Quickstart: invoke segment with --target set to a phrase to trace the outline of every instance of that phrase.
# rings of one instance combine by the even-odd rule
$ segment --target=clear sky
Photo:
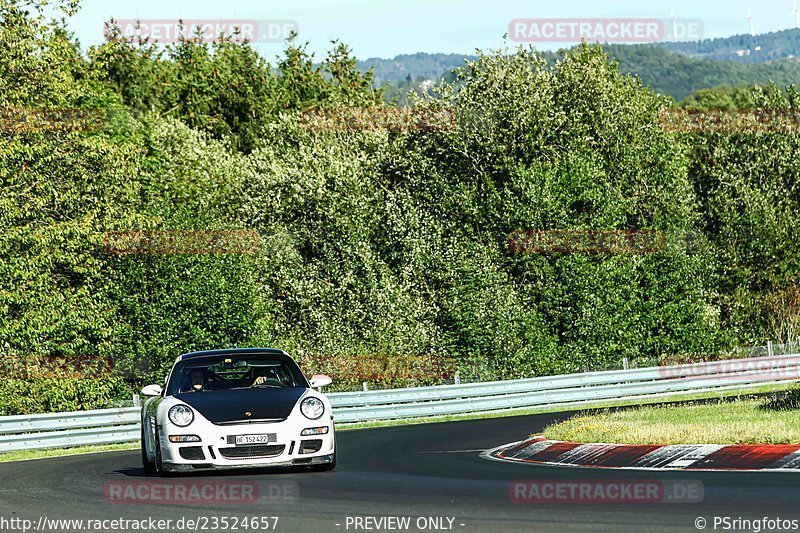
[[[310,42],[309,48],[319,58],[328,48],[330,39],[338,38],[353,48],[356,58],[391,57],[399,54],[420,52],[471,53],[477,48],[495,48],[503,46],[502,35],[507,32],[509,20],[516,18],[570,18],[615,17],[669,18],[671,12],[678,18],[702,19],[705,37],[722,37],[749,32],[748,12],[752,14],[756,34],[796,27],[792,0],[584,0],[271,0],[83,0],[81,10],[69,23],[84,48],[103,41],[103,21],[113,18],[120,19],[289,19],[297,22],[301,40]],[[282,49],[282,44],[258,44],[259,49],[271,62]],[[558,45],[537,45],[541,49],[556,49]]]

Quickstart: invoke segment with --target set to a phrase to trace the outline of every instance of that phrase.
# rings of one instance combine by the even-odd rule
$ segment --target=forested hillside
[[[698,41],[688,42],[664,43],[660,45],[666,49],[696,58],[751,63],[800,58],[800,29],[789,29],[780,31],[754,35],[744,34],[721,38],[705,39]]]
[[[797,83],[800,79],[800,62],[796,59],[786,59],[748,64],[732,58],[720,59],[711,59],[704,54],[690,54],[691,47],[688,43],[674,52],[665,45],[607,45],[604,50],[618,62],[620,72],[637,76],[655,91],[680,100],[697,91],[725,85],[765,85],[773,82],[780,86]],[[364,73],[373,68],[377,85],[386,85],[386,94],[389,101],[399,100],[401,104],[408,104],[404,96],[410,89],[417,93],[430,93],[431,85],[444,77],[449,81],[453,80],[452,69],[463,66],[465,61],[475,60],[474,56],[421,54],[398,56],[392,59],[370,59],[359,63],[359,67]],[[559,53],[544,52],[540,55],[551,63],[557,61]]]
[[[619,62],[620,72],[639,76],[643,82],[657,92],[671,96],[677,100],[681,100],[690,94],[702,89],[707,89],[723,85],[765,85],[772,82],[780,86],[797,83],[800,79],[800,62],[794,59],[748,64],[732,61],[724,61],[705,59],[697,59],[673,52],[653,45],[645,46],[632,46],[608,45],[605,50]]]

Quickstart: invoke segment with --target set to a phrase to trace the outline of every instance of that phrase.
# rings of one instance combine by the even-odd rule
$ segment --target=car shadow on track
[[[155,474],[147,474],[142,467],[117,469],[113,472],[128,477],[155,479],[169,479],[217,477],[228,478],[243,476],[280,476],[302,474],[307,475],[311,474],[320,475],[333,474],[335,472],[315,472],[307,466],[287,466],[285,467],[255,468],[240,468],[228,470],[203,470],[175,473],[166,473],[162,476]]]

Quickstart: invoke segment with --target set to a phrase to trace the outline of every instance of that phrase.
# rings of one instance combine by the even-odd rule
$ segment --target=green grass
[[[8,452],[0,454],[0,462],[18,461],[36,459],[93,453],[112,451],[129,450],[138,449],[139,445],[138,441],[134,443],[127,443],[104,445],[49,449],[35,450],[23,450]]]
[[[550,439],[579,442],[653,444],[800,444],[800,410],[783,407],[780,403],[754,399],[735,401],[720,401],[709,403],[695,403],[687,405],[649,406],[581,414],[563,422],[547,427],[543,434]]]

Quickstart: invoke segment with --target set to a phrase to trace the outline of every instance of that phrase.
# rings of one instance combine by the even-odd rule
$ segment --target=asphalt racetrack
[[[15,518],[39,523],[40,518],[99,520],[173,519],[172,527],[163,531],[251,531],[255,530],[300,531],[699,531],[698,525],[709,531],[767,531],[780,520],[781,530],[790,530],[793,520],[800,521],[800,476],[796,473],[652,472],[601,469],[553,468],[491,461],[480,457],[480,451],[525,438],[553,421],[569,417],[568,413],[345,431],[338,432],[338,467],[334,472],[310,473],[291,470],[199,474],[168,478],[145,476],[136,450],[0,464],[0,523],[3,531],[16,531],[4,519]],[[562,501],[555,502],[514,502],[509,487],[513,482],[574,482],[578,480],[603,483],[660,480],[702,487],[701,501],[676,503],[638,503]],[[131,489],[134,499],[122,497],[130,487],[151,487],[168,484],[201,487],[260,486],[257,500],[228,502],[214,496],[200,503],[157,500]],[[235,520],[277,517],[277,522],[260,521],[256,530],[231,521],[225,529],[219,519]],[[47,531],[69,531],[78,529],[57,529],[51,526]],[[186,527],[186,520],[197,520],[193,527]],[[174,524],[183,518],[182,529]]]

